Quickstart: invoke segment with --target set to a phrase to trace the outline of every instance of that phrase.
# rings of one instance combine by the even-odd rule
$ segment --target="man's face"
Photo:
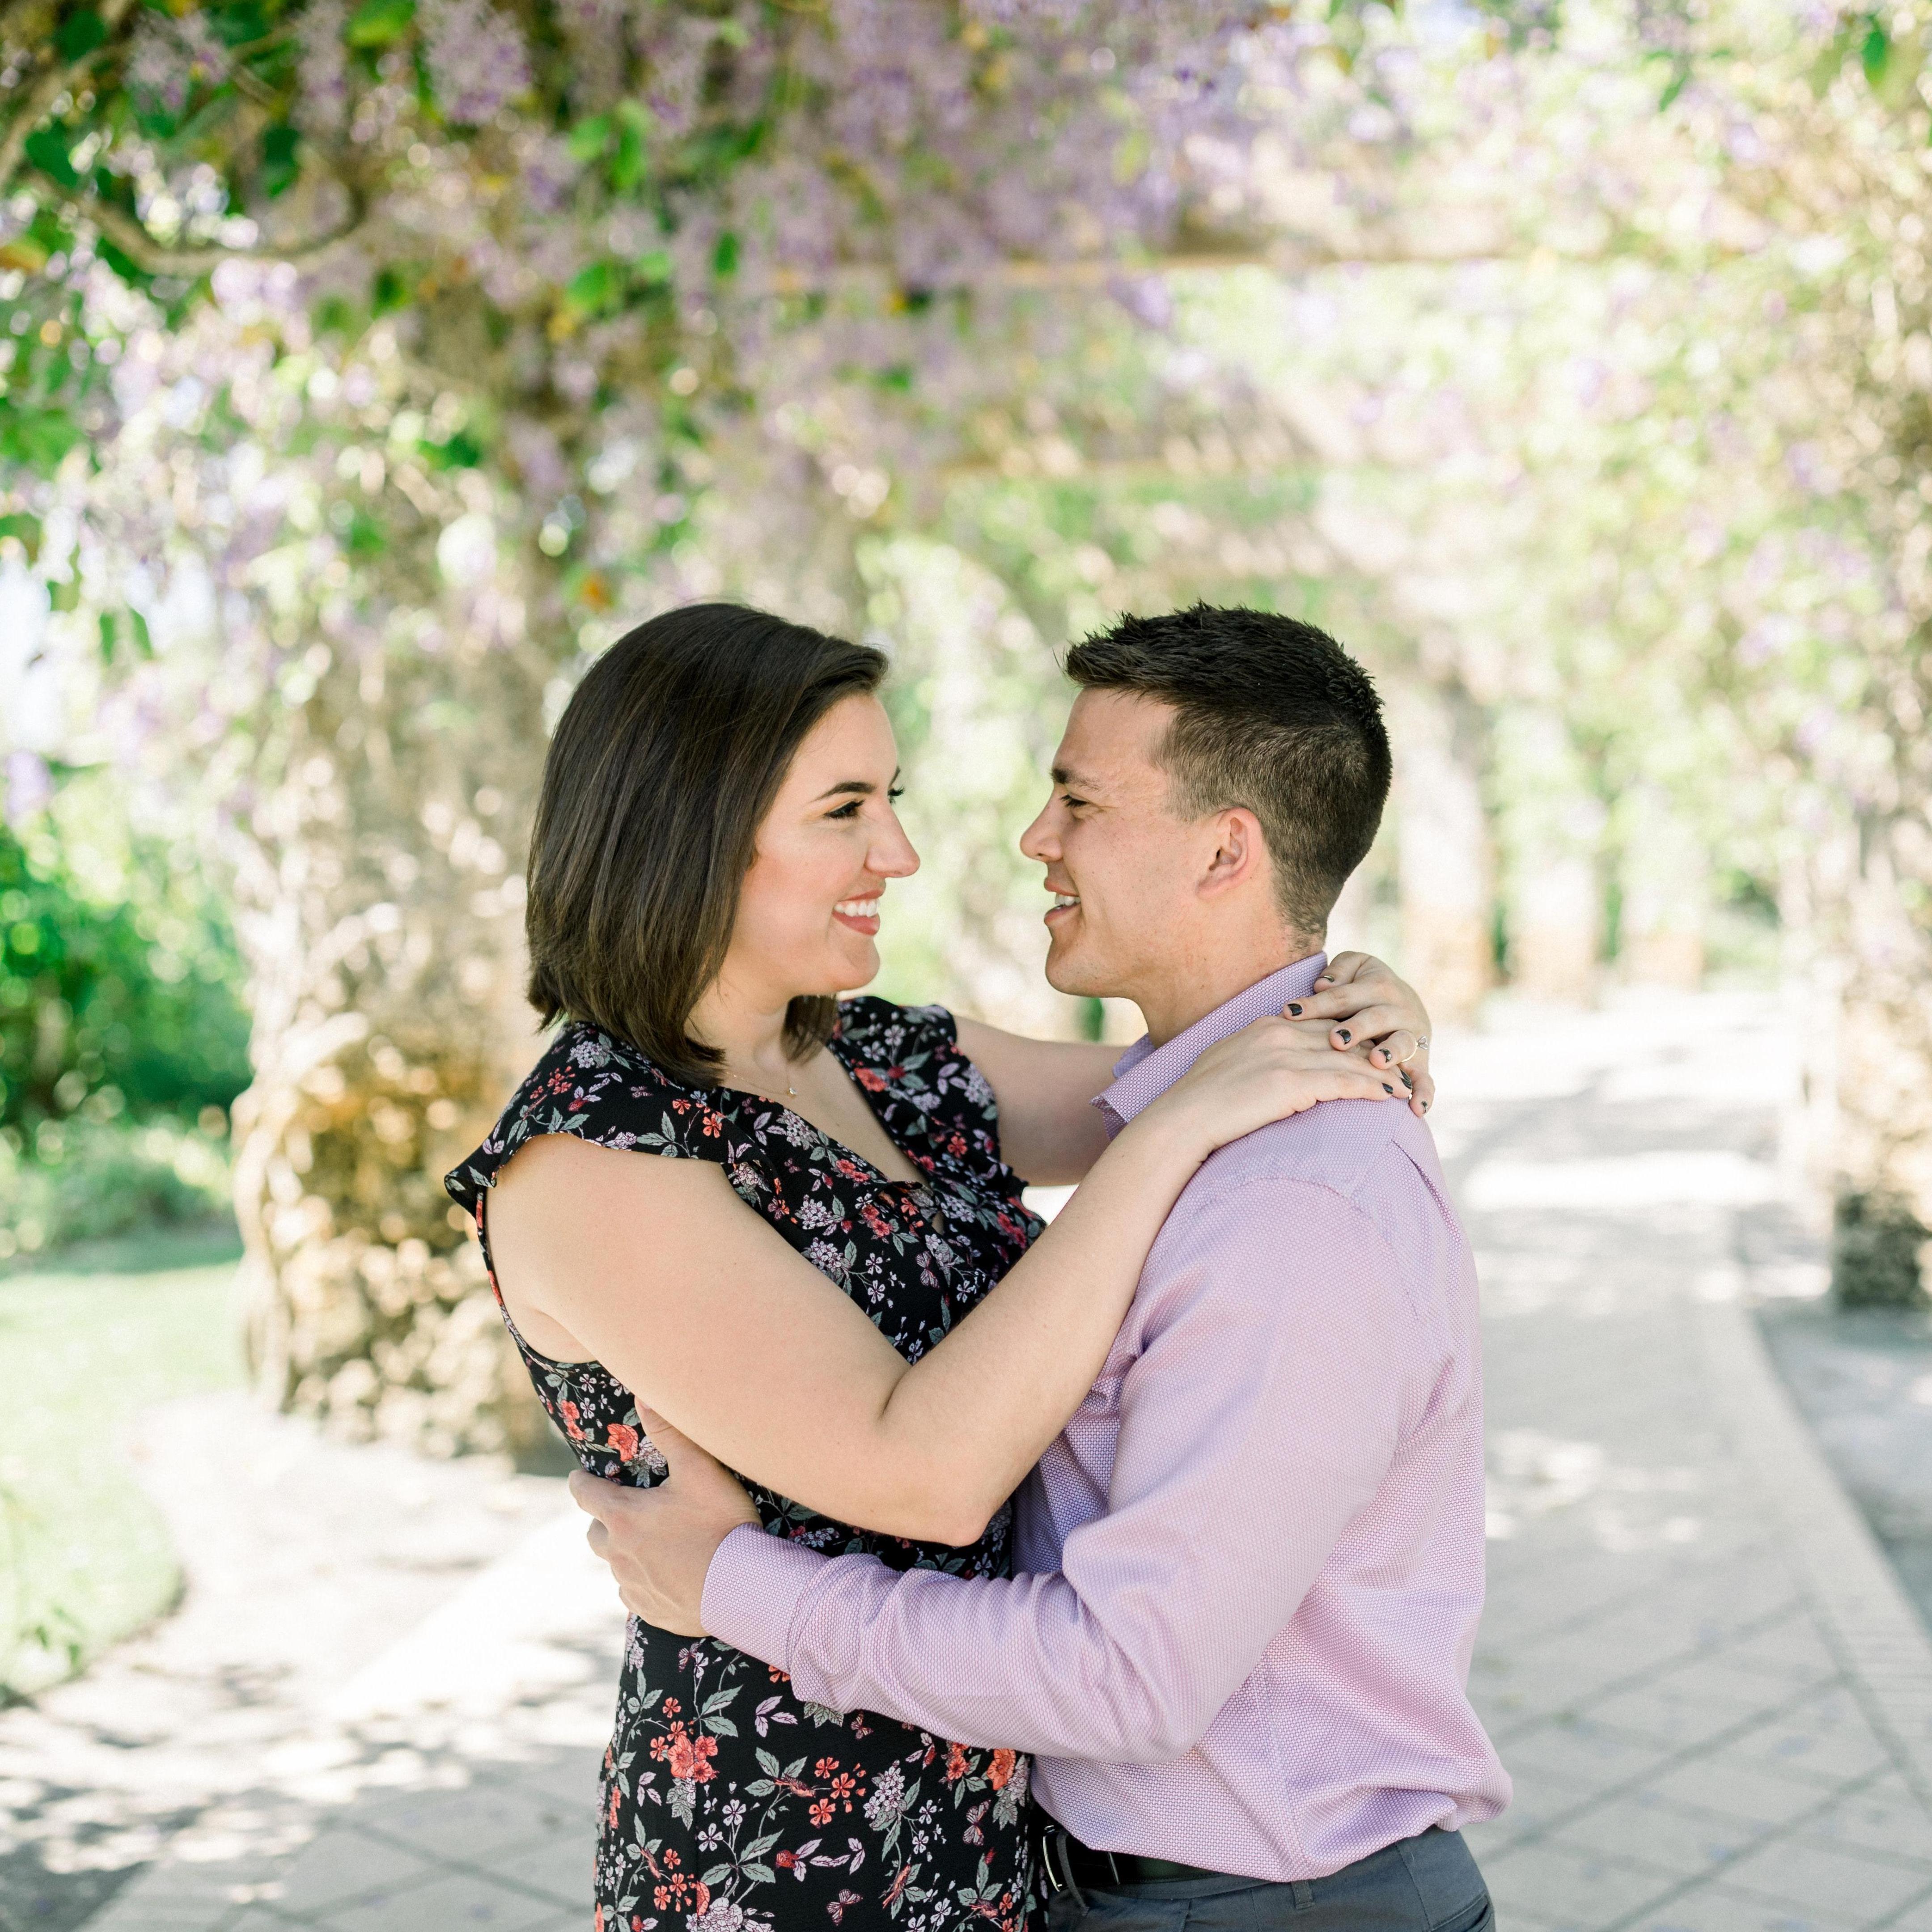
[[[1211,830],[1175,816],[1170,802],[1170,778],[1155,757],[1174,716],[1171,706],[1138,694],[1084,690],[1076,699],[1053,767],[1054,794],[1019,842],[1022,853],[1046,866],[1046,886],[1057,898],[1045,917],[1052,937],[1046,976],[1055,988],[1074,995],[1136,998],[1139,987],[1166,977],[1187,956],[1199,909],[1196,886],[1214,842]]]

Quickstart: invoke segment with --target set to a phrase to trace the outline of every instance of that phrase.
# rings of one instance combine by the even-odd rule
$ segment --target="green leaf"
[[[673,278],[673,265],[668,252],[662,248],[649,251],[638,257],[633,265],[633,272],[638,279],[649,286],[656,286],[668,284]]]
[[[261,178],[264,190],[271,199],[278,196],[296,181],[299,172],[299,134],[295,128],[284,124],[266,128],[262,137],[262,160]]]
[[[26,512],[17,512],[0,517],[0,540],[9,537],[16,538],[24,545],[30,562],[38,560],[43,533],[38,519]]]
[[[1860,62],[1868,82],[1875,90],[1882,86],[1892,56],[1892,42],[1884,27],[1876,15],[1868,16],[1867,30],[1859,46]]]
[[[714,254],[712,264],[714,273],[722,280],[735,274],[740,259],[740,242],[735,232],[728,230],[720,235]]]
[[[58,126],[52,126],[37,130],[26,140],[24,151],[28,161],[64,188],[72,188],[79,185],[79,177],[72,164],[68,133]]]
[[[345,36],[350,46],[358,48],[375,48],[388,45],[404,34],[413,23],[416,0],[365,0],[348,22]]]
[[[484,454],[482,446],[465,430],[459,430],[441,443],[424,440],[418,443],[418,451],[431,469],[440,470],[478,466]]]
[[[394,266],[385,266],[375,276],[371,290],[371,312],[377,318],[406,307],[414,296],[415,278]]]
[[[37,274],[45,265],[51,252],[30,233],[16,236],[0,246],[0,269],[18,269],[29,274]]]
[[[387,535],[379,522],[364,510],[358,508],[352,516],[346,536],[346,548],[351,557],[362,562],[383,554],[389,548]]]
[[[620,293],[620,285],[615,266],[608,261],[592,263],[574,276],[565,290],[566,307],[580,320],[596,315],[615,305]]]
[[[646,170],[646,154],[641,131],[627,118],[618,131],[616,151],[610,164],[610,178],[613,188],[622,193],[634,189],[644,178]]]
[[[607,115],[598,115],[580,122],[571,130],[566,143],[572,159],[586,165],[599,158],[608,146],[611,134],[611,118]]]
[[[1681,95],[1691,76],[1691,68],[1688,61],[1683,61],[1676,67],[1659,98],[1659,111],[1667,110]]]
[[[0,400],[0,462],[14,461],[40,475],[50,475],[74,446],[82,440],[81,430],[65,411],[58,409],[17,409]]]
[[[82,8],[68,15],[62,22],[56,35],[56,44],[62,59],[69,62],[76,61],[104,44],[107,38],[106,27],[100,14],[90,8]]]

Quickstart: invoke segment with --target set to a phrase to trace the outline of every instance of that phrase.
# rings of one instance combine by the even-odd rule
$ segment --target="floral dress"
[[[784,1672],[711,1638],[688,1640],[630,1619],[614,1735],[604,1758],[595,1880],[597,1932],[755,1932],[755,1928],[821,1926],[930,1932],[974,1921],[1016,1932],[1026,1910],[1028,1760],[1010,1750],[971,1749],[879,1715],[839,1713],[798,1698]],[[720,1163],[736,1194],[859,1304],[902,1355],[917,1360],[1014,1264],[1040,1230],[998,1152],[995,1102],[982,1075],[959,1051],[950,1014],[862,998],[844,1003],[831,1046],[921,1180],[896,1181],[779,1103],[742,1090],[688,1087],[631,1048],[585,1024],[563,1027],[483,1144],[445,1181],[452,1196],[475,1216],[488,1262],[483,1202],[502,1166],[532,1136],[566,1132],[602,1146]],[[588,1472],[644,1487],[662,1479],[666,1466],[644,1435],[633,1394],[596,1362],[560,1363],[535,1351],[509,1324],[542,1400]],[[859,1531],[748,1483],[765,1530],[824,1552],[868,1553],[898,1570],[922,1567],[976,1577],[1010,1573],[1010,1505],[1001,1507],[977,1542],[955,1548]]]

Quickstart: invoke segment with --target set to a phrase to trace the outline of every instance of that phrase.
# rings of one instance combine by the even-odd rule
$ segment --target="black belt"
[[[1098,1850],[1086,1846],[1061,1827],[1042,1819],[1038,1843],[1041,1862],[1051,1894],[1072,1891],[1077,1897],[1086,1889],[1108,1889],[1119,1886],[1225,1877],[1227,1874],[1176,1861],[1126,1852]]]

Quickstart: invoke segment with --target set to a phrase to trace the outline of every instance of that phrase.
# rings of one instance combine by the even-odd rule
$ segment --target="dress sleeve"
[[[493,1186],[502,1168],[531,1139],[545,1134],[568,1133],[593,1144],[670,1157],[709,1160],[728,1166],[741,1157],[728,1118],[718,1109],[715,1095],[676,1082],[638,1052],[587,1025],[566,1026],[526,1079],[487,1138],[462,1164],[445,1177],[446,1190],[472,1214],[484,1190]]]
[[[842,1004],[841,1035],[854,1062],[868,1067],[924,1118],[927,1135],[956,1158],[985,1170],[988,1181],[1011,1178],[1013,1186],[999,1191],[1016,1192],[1021,1183],[1000,1168],[997,1102],[984,1075],[959,1048],[955,1016],[944,1006],[898,1006],[882,1000],[862,996]]]

